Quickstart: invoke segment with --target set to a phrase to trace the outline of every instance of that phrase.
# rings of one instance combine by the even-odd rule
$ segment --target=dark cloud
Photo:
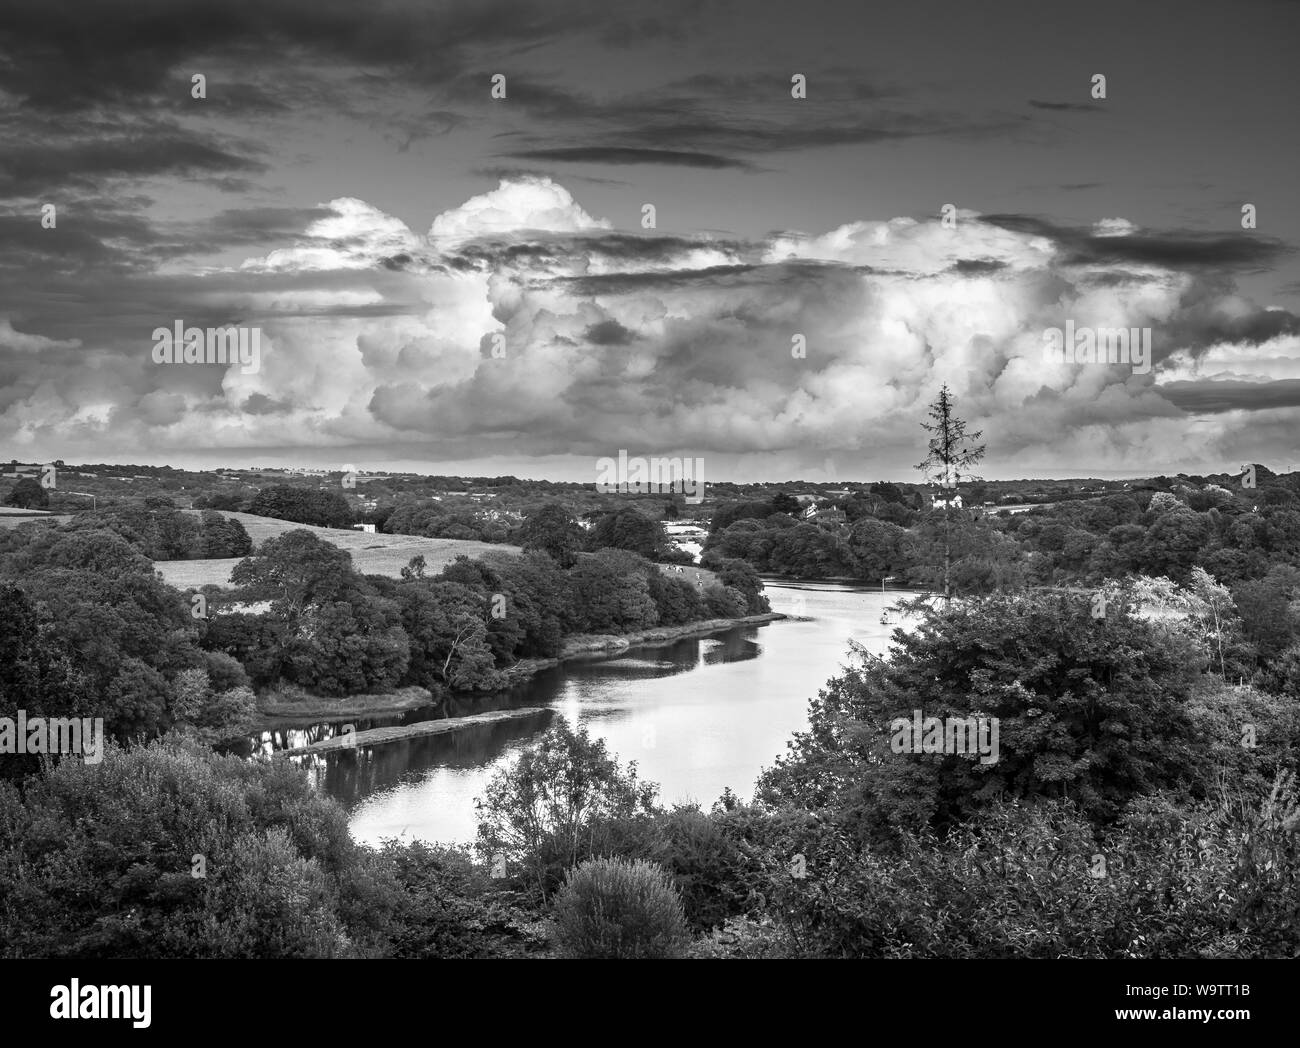
[[[116,202],[100,197],[58,197],[55,229],[42,228],[37,207],[0,215],[0,271],[9,271],[12,281],[49,272],[80,273],[111,268],[146,272],[156,268],[160,261],[210,253],[233,247],[248,247],[280,243],[298,236],[306,224],[333,213],[319,208],[255,208],[227,210],[197,222],[165,223],[145,218],[138,210],[118,210]]]
[[[474,168],[472,172],[475,176],[501,180],[515,180],[531,178],[557,178],[556,173],[550,170],[506,165],[485,165]],[[589,184],[624,187],[631,184],[622,180],[596,177],[566,171],[564,177],[566,181],[579,181]]]
[[[756,246],[743,241],[665,236],[642,236],[614,231],[602,231],[595,234],[552,234],[536,239],[506,238],[497,236],[483,237],[458,245],[454,253],[445,257],[449,265],[462,270],[491,268],[500,265],[556,265],[568,260],[580,260],[584,267],[592,260],[604,259],[623,264],[634,262],[669,263],[681,257],[683,253],[706,248],[726,253],[741,254],[756,250]]]
[[[1007,214],[981,215],[980,221],[1016,232],[1050,238],[1066,249],[1063,261],[1069,264],[1119,265],[1132,264],[1154,265],[1176,270],[1264,271],[1294,250],[1280,240],[1253,232],[1225,233],[1206,233],[1190,231],[1156,231],[1140,230],[1122,235],[1100,235],[1090,230],[1060,225],[1034,216]]]
[[[642,148],[589,146],[530,150],[500,154],[517,159],[573,163],[599,163],[620,165],[633,164],[654,164],[716,169],[752,170],[754,166],[745,161],[713,154]]]
[[[1104,112],[1105,107],[1092,103],[1051,102],[1031,99],[1028,103],[1031,107],[1047,110],[1056,111],[1089,112]]]
[[[864,80],[859,72],[837,67],[810,74],[816,86],[807,99],[793,99],[789,74],[700,74],[671,80],[652,89],[621,94],[573,91],[563,82],[549,83],[533,76],[508,79],[508,100],[529,116],[530,130],[504,134],[520,143],[502,155],[522,159],[620,164],[674,164],[699,167],[753,169],[743,154],[759,155],[815,148],[898,141],[925,135],[999,135],[1016,125],[1011,120],[929,110],[888,108],[876,104],[901,92]],[[480,100],[490,75],[486,69],[455,85],[464,101]],[[545,134],[532,129],[537,122],[550,125]]]
[[[241,410],[249,414],[258,415],[283,414],[293,410],[294,405],[286,401],[273,399],[261,393],[252,393],[241,405]]]
[[[227,0],[219,5],[200,0],[142,3],[137,0],[96,0],[60,17],[49,0],[6,0],[0,13],[0,87],[30,107],[65,112],[152,99],[185,105],[190,95],[176,96],[174,74],[203,55],[214,70],[236,57],[252,69],[260,58],[278,64],[288,52],[366,67],[402,69],[427,82],[447,82],[464,74],[466,49],[478,46],[518,47],[602,24],[599,5],[584,3],[558,5],[497,0],[435,8],[423,3],[399,2],[367,6],[339,0]],[[243,85],[228,105],[275,106],[275,99],[264,90]],[[307,63],[287,68],[286,77],[300,76]]]
[[[1271,409],[1300,407],[1300,378],[1262,383],[1230,380],[1195,382],[1180,381],[1162,384],[1160,388],[1161,395],[1177,406],[1191,413],[1215,414],[1238,410],[1258,411]]]
[[[1007,263],[994,259],[960,259],[950,268],[960,274],[967,275],[980,274],[994,272],[1006,268]]]
[[[634,338],[633,333],[627,328],[616,320],[610,319],[590,326],[584,331],[584,336],[589,343],[600,346],[621,345],[628,345]]]
[[[568,293],[580,296],[593,296],[691,288],[702,290],[731,288],[742,286],[788,285],[794,283],[825,283],[833,293],[843,293],[863,267],[811,260],[798,260],[764,264],[747,263],[651,272],[628,272],[572,277],[556,277],[544,282],[564,287]]]
[[[12,143],[0,152],[0,196],[46,196],[67,187],[97,191],[113,180],[167,176],[197,179],[213,178],[238,172],[261,173],[268,169],[266,164],[214,136],[169,125],[159,125],[97,138],[87,137],[70,141],[64,138]]]

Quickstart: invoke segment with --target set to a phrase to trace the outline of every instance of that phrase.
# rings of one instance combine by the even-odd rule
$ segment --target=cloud
[[[101,0],[77,9],[75,35],[44,0],[8,0],[0,11],[0,87],[30,107],[62,112],[89,110],[107,103],[185,105],[189,93],[174,91],[179,76],[199,54],[213,70],[236,58],[262,58],[273,72],[290,50],[318,61],[298,64],[277,80],[273,95],[250,88],[237,73],[234,77],[235,102],[259,108],[275,102],[284,87],[313,68],[328,69],[351,63],[361,68],[407,69],[424,81],[451,82],[465,73],[467,53],[476,48],[533,44],[605,24],[600,5],[591,3],[555,5],[509,0],[483,0],[471,6],[442,6],[397,2],[366,8],[314,0],[265,0],[226,3],[216,12],[205,0],[172,0],[164,4],[143,5],[133,0]]]
[[[436,242],[453,241],[502,233],[529,231],[570,233],[612,228],[610,221],[591,217],[577,204],[567,189],[547,178],[526,178],[514,181],[502,181],[496,190],[472,198],[459,207],[445,212],[435,218],[429,230],[429,237]]]
[[[0,315],[0,354],[33,354],[63,350],[77,349],[81,344],[78,340],[61,341],[15,330],[10,317]]]
[[[1278,239],[1249,232],[1220,234],[1186,231],[1167,232],[1138,230],[1131,222],[1121,218],[1103,219],[1099,229],[1084,230],[1025,215],[993,214],[981,216],[982,221],[1016,233],[1035,234],[1052,240],[1062,248],[1062,261],[1068,264],[1113,266],[1133,263],[1183,271],[1258,272],[1270,268],[1294,250]]]
[[[707,153],[675,150],[623,147],[586,146],[527,150],[501,154],[516,159],[574,163],[599,163],[617,165],[646,164],[690,167],[710,169],[752,169],[753,165],[741,160]]]
[[[1102,112],[1105,107],[1092,103],[1051,102],[1031,99],[1028,103],[1031,107],[1055,111],[1080,112]]]
[[[266,164],[231,143],[213,136],[159,121],[144,126],[73,133],[51,138],[46,127],[34,126],[28,138],[13,136],[0,156],[0,196],[20,196],[51,193],[62,187],[96,190],[109,182],[167,176],[207,179],[267,171]],[[234,187],[242,184],[237,180],[228,184]]]
[[[905,477],[916,455],[919,421],[941,382],[948,382],[972,428],[983,428],[1000,471],[1079,467],[1081,447],[1094,469],[1145,469],[1195,454],[1217,455],[1228,435],[1178,436],[1192,412],[1214,413],[1241,435],[1292,404],[1300,320],[1286,310],[1262,309],[1238,293],[1229,274],[1245,253],[1235,241],[1198,252],[1204,241],[1188,233],[1142,230],[1117,217],[1084,231],[1017,217],[959,212],[951,229],[938,217],[853,220],[823,233],[782,232],[757,240],[641,235],[612,228],[552,178],[526,177],[503,183],[432,218],[427,238],[365,201],[343,197],[314,208],[226,213],[206,225],[209,235],[257,240],[297,219],[284,244],[230,266],[163,275],[129,273],[104,290],[103,311],[66,338],[0,327],[0,361],[23,359],[0,403],[0,437],[72,458],[71,448],[294,448],[376,462],[432,454],[444,461],[582,461],[618,451],[705,456],[715,477],[731,469],[800,470],[810,453],[863,463],[861,472]],[[254,374],[213,367],[157,367],[149,360],[148,330],[176,315],[191,323],[255,323],[262,331],[262,367]],[[1079,327],[1151,327],[1156,365],[1147,375],[1122,366],[1056,366],[1045,361],[1043,331],[1070,321]],[[807,355],[791,353],[799,335]]]
[[[320,216],[308,226],[298,244],[291,248],[277,249],[263,258],[245,260],[240,268],[257,272],[354,269],[369,268],[391,257],[421,250],[424,242],[399,220],[356,198],[339,198],[318,206]]]

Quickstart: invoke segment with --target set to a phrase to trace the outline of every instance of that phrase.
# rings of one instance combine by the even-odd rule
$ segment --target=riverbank
[[[289,689],[280,689],[263,695],[259,700],[259,711],[264,719],[280,721],[295,718],[314,720],[327,720],[351,716],[371,716],[399,713],[433,704],[438,699],[429,689],[410,685],[390,693],[353,695],[340,697],[327,697]]]
[[[759,625],[791,617],[783,613],[770,612],[740,617],[703,620],[674,627],[659,627],[622,634],[581,634],[570,637],[563,644],[560,654],[551,658],[524,659],[499,672],[508,688],[525,682],[537,673],[571,660],[583,658],[611,658],[622,654],[635,647],[662,647],[686,638],[701,637],[747,625]],[[495,687],[482,692],[500,690]]]
[[[777,611],[740,617],[703,620],[678,626],[653,628],[624,634],[575,635],[564,641],[560,654],[551,658],[524,659],[496,673],[491,688],[458,691],[451,694],[462,696],[488,694],[522,684],[540,672],[574,659],[615,657],[634,647],[661,647],[689,637],[701,637],[748,625],[760,625],[793,617]],[[412,686],[384,694],[325,697],[284,689],[263,696],[258,700],[262,722],[292,720],[327,720],[353,716],[375,716],[404,712],[438,702],[443,696],[421,687]]]
[[[504,720],[520,719],[547,712],[542,707],[525,707],[513,710],[495,711],[465,716],[423,721],[408,725],[389,726],[346,733],[305,746],[278,751],[275,756],[290,756],[377,745],[403,739],[448,733],[470,726]]]
[[[878,621],[895,596],[841,584],[815,587],[771,585],[766,593],[776,612],[787,616],[774,625],[726,620],[602,639],[571,637],[564,662],[505,692],[480,698],[457,694],[451,714],[526,706],[548,708],[575,729],[585,728],[622,762],[636,761],[639,780],[660,784],[660,804],[697,803],[705,810],[728,789],[748,801],[758,776],[780,756],[797,733],[808,730],[808,706],[828,680],[841,674],[852,641],[880,654],[887,653],[893,628]],[[485,797],[492,778],[543,737],[553,719],[540,716],[366,749],[373,757],[358,765],[346,749],[325,753],[309,762],[323,790],[347,806],[354,840],[377,846],[390,837],[471,844],[478,837],[475,799]],[[334,727],[276,740],[277,745],[304,745],[338,730]],[[683,633],[705,631],[721,627],[711,640],[681,639]],[[804,598],[799,618],[789,614],[796,597]],[[405,719],[422,719],[435,714],[417,710]],[[383,722],[356,723],[361,729]]]

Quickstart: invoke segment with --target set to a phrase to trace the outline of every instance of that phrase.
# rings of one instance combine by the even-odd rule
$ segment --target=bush
[[[703,590],[703,599],[706,611],[710,616],[720,618],[735,618],[743,616],[748,613],[746,596],[734,587],[725,587],[714,583]]]
[[[629,861],[615,858],[589,860],[570,872],[555,902],[556,937],[563,953],[574,958],[665,958],[682,956],[690,938],[681,900],[662,868],[642,860]]]
[[[475,866],[464,849],[387,838],[374,856],[380,905],[371,907],[384,920],[384,957],[449,959],[525,957],[546,951],[549,946],[543,931],[545,924],[534,909],[517,906],[515,895],[489,876],[487,867]]]
[[[348,836],[346,814],[336,802],[315,793],[303,772],[284,762],[250,762],[216,755],[191,741],[173,740],[127,750],[108,745],[99,764],[66,759],[25,780],[22,789],[0,783],[0,956],[79,958],[244,957],[329,957],[362,953],[371,935],[365,922],[376,919],[375,908],[348,904],[364,875],[363,854]],[[352,925],[344,919],[344,910],[358,914]]]
[[[521,864],[522,884],[545,901],[577,863],[592,856],[614,852],[612,830],[624,841],[629,835],[629,824],[654,814],[657,785],[639,780],[634,762],[625,769],[607,750],[604,740],[591,738],[586,726],[574,731],[562,717],[537,744],[524,752],[517,761],[498,772],[488,784],[483,797],[475,800],[478,817],[477,849],[484,860],[493,861],[502,856],[508,864]]]

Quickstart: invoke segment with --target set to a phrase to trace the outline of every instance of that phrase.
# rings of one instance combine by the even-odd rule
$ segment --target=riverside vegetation
[[[1213,482],[1058,506],[1013,518],[961,518],[950,528],[952,601],[916,604],[917,628],[897,633],[887,662],[858,649],[809,706],[809,719],[746,802],[728,791],[709,807],[662,805],[656,786],[564,719],[491,782],[478,802],[478,838],[472,849],[396,840],[371,850],[350,839],[345,812],[286,761],[243,761],[211,749],[255,712],[258,689],[288,686],[336,696],[415,685],[450,689],[490,685],[520,660],[556,653],[566,637],[765,611],[756,566],[774,567],[755,534],[812,529],[833,548],[844,523],[800,525],[789,502],[717,507],[707,556],[720,584],[703,592],[630,548],[593,549],[562,506],[540,509],[525,523],[524,554],[458,560],[431,577],[417,560],[397,579],[358,574],[346,554],[306,530],[263,541],[234,571],[234,588],[182,594],[153,574],[150,545],[167,541],[163,526],[84,514],[64,524],[30,523],[0,534],[0,688],[5,714],[102,717],[114,741],[99,764],[7,757],[0,789],[0,941],[5,956],[545,957],[549,956],[844,957],[1292,957],[1300,953],[1300,534],[1294,480],[1260,471],[1260,489],[1245,496]],[[987,766],[970,755],[892,753],[889,724],[919,707],[934,717],[998,717],[1000,758]],[[876,515],[851,523],[848,540],[863,578],[923,563],[933,585],[938,523],[930,513],[887,533]],[[651,530],[628,518],[604,525],[600,540],[635,544]],[[236,543],[239,536],[210,517],[199,526]],[[191,614],[201,595],[209,617]]]
[[[1300,709],[1294,696],[1228,685],[1217,671],[1212,644],[1190,618],[1146,619],[1120,594],[1103,621],[1078,594],[1037,592],[963,599],[928,611],[916,632],[899,635],[889,662],[859,653],[810,705],[809,727],[763,777],[750,804],[728,793],[710,808],[659,805],[656,787],[564,720],[493,781],[479,804],[479,840],[472,850],[393,841],[374,851],[351,841],[342,807],[309,789],[304,775],[284,762],[249,762],[215,754],[195,740],[170,736],[142,746],[112,746],[97,766],[66,759],[0,791],[0,940],[9,956],[339,956],[452,957],[588,955],[1045,957],[1294,956],[1300,937],[1300,801],[1294,784]],[[991,766],[957,755],[892,754],[888,724],[919,702],[934,715],[992,715],[1001,719],[1001,759]],[[610,860],[581,890],[563,887],[570,872],[592,859]],[[617,930],[577,918],[597,912],[629,914]],[[678,904],[688,937],[676,932]]]

